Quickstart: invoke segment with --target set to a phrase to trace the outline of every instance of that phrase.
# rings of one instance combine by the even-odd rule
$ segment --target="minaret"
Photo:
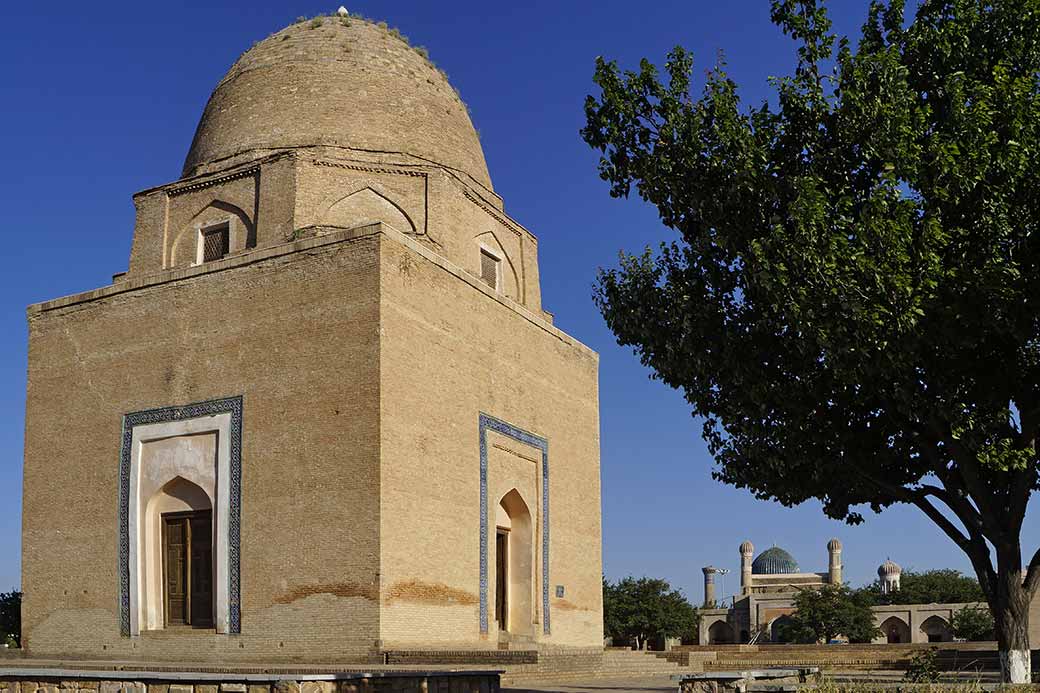
[[[720,571],[711,565],[702,569],[704,576],[704,608],[716,608],[715,575]]]
[[[750,593],[753,584],[752,565],[752,561],[754,553],[754,546],[750,541],[746,541],[740,545],[739,550],[741,558],[741,594],[746,595]]]
[[[832,585],[842,585],[842,565],[841,560],[842,544],[836,537],[829,542],[827,546],[829,557],[829,571],[828,582]]]

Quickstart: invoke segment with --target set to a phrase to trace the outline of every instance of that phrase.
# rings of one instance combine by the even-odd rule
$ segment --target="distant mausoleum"
[[[699,643],[703,645],[752,643],[759,644],[779,642],[783,624],[795,612],[794,597],[799,591],[819,588],[825,585],[841,585],[843,579],[842,544],[837,538],[827,543],[828,567],[827,572],[803,572],[792,555],[784,549],[774,546],[756,556],[753,544],[748,541],[740,544],[740,590],[729,605],[719,605],[716,598],[716,576],[729,572],[712,566],[704,567],[704,604],[700,614]],[[881,632],[875,643],[920,643],[953,641],[953,634],[950,626],[954,613],[966,607],[989,608],[984,604],[912,604],[874,607],[875,621]],[[900,587],[901,566],[887,559],[877,570],[883,593],[898,591]],[[1031,621],[1031,639],[1040,636],[1040,625],[1035,617]]]
[[[537,238],[508,215],[492,183],[476,131],[458,94],[426,57],[384,26],[343,15],[299,23],[274,34],[243,54],[211,94],[178,181],[135,194],[136,220],[128,269],[103,288],[30,306],[23,536],[24,640],[29,655],[39,658],[207,662],[307,662],[380,661],[388,650],[602,647],[602,591],[597,354],[556,327],[541,304]]]

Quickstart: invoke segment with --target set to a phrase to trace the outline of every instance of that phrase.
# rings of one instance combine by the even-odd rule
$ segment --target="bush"
[[[934,683],[938,681],[940,676],[940,671],[938,665],[938,648],[932,648],[914,655],[908,668],[904,676],[904,681],[911,683]]]

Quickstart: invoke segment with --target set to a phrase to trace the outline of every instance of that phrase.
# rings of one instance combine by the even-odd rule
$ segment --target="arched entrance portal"
[[[926,637],[928,642],[947,642],[952,641],[952,632],[949,625],[943,618],[933,615],[927,619],[921,624],[920,629]]]
[[[499,631],[522,635],[533,635],[533,543],[532,520],[528,507],[517,490],[513,489],[502,498],[496,510],[496,553],[495,557],[496,575],[496,607],[495,612]]]
[[[214,601],[213,522],[212,503],[207,493],[197,484],[178,476],[168,482],[149,499],[145,511],[146,533],[146,585],[144,600],[151,627],[190,626],[196,628],[212,628],[214,624]]]
[[[888,644],[897,644],[910,643],[911,641],[909,626],[901,619],[895,616],[891,616],[881,624],[881,630]]]
[[[732,628],[726,621],[717,621],[710,626],[708,633],[709,644],[730,644],[734,642],[734,633]]]
[[[783,644],[794,643],[794,638],[791,629],[794,622],[790,616],[786,615],[776,618],[769,626],[770,640],[772,643]]]

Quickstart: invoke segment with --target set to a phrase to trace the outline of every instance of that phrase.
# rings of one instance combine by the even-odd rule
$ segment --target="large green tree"
[[[902,573],[900,589],[886,594],[882,593],[880,581],[868,585],[863,591],[869,593],[876,603],[884,605],[898,604],[963,603],[983,602],[987,599],[976,578],[964,575],[954,569],[937,569],[920,572],[908,570]]]
[[[868,593],[850,590],[846,585],[826,585],[817,590],[803,590],[794,597],[795,613],[781,625],[775,639],[782,642],[815,643],[826,643],[842,636],[855,643],[868,643],[881,632],[875,625],[871,599]]]
[[[615,644],[633,642],[637,649],[646,648],[651,639],[678,638],[689,639],[695,637],[698,621],[698,613],[681,592],[672,588],[667,581],[659,579],[626,577],[613,584],[604,578],[603,582],[604,620],[605,635],[613,639]]]
[[[834,36],[822,0],[772,0],[772,18],[798,45],[794,73],[772,79],[775,99],[747,108],[721,64],[708,70],[701,95],[694,94],[692,56],[680,47],[668,54],[665,78],[649,60],[632,72],[599,58],[594,76],[601,93],[587,99],[584,139],[602,154],[599,172],[619,198],[635,189],[677,236],[656,250],[623,255],[618,268],[601,273],[596,299],[619,343],[632,346],[656,377],[685,393],[718,465],[716,478],[790,506],[817,498],[829,516],[861,523],[864,506],[876,512],[898,502],[916,506],[968,555],[994,616],[1007,681],[1029,680],[1028,607],[1040,581],[1040,551],[1023,560],[1020,534],[1031,493],[1038,488],[1037,432],[1040,427],[1040,87],[1040,0],[922,0],[909,22],[901,0],[872,1],[857,44]]]

